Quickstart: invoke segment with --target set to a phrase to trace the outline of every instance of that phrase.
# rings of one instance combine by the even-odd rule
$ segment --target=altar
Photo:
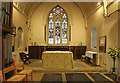
[[[99,65],[99,53],[98,52],[86,51],[85,55],[86,53],[85,57],[88,57],[92,59],[92,64],[95,65]]]
[[[42,67],[45,68],[49,68],[50,69],[55,68],[55,69],[59,68],[63,69],[61,68],[68,69],[72,69],[73,67],[73,53],[68,51],[46,51],[42,53]]]

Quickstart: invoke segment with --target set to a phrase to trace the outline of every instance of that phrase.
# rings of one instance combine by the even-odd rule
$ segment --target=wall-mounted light
[[[16,27],[13,27],[12,30],[12,35],[15,36],[16,36]]]
[[[101,4],[101,2],[98,2],[97,5],[100,6]]]
[[[32,23],[28,20],[27,19],[26,24],[30,25]]]

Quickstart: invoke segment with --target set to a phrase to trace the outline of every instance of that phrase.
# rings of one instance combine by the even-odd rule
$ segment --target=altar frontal
[[[42,67],[45,68],[54,69],[52,68],[57,69],[59,68],[63,69],[61,68],[68,69],[72,69],[73,67],[73,53],[68,51],[45,51],[47,52],[43,52],[42,55]]]

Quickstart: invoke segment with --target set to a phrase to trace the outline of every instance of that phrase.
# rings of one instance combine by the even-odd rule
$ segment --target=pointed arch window
[[[92,32],[91,37],[91,46],[92,48],[96,48],[97,46],[97,31],[95,27],[93,28],[91,34]]]
[[[66,14],[66,13],[63,8],[61,8],[58,4],[56,7],[52,9],[49,15],[49,16],[48,20],[49,18],[48,26],[48,44],[67,44],[68,42],[68,34],[67,36],[68,30],[68,18]]]

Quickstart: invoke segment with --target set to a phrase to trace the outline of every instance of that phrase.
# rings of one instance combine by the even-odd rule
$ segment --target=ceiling
[[[14,7],[18,8],[18,10],[22,12],[24,15],[29,16],[31,15],[34,10],[37,6],[38,5],[44,3],[42,2],[15,2],[13,3]],[[98,7],[97,2],[73,2],[75,5],[79,7],[83,14],[85,18],[87,18],[93,13],[97,10]]]

